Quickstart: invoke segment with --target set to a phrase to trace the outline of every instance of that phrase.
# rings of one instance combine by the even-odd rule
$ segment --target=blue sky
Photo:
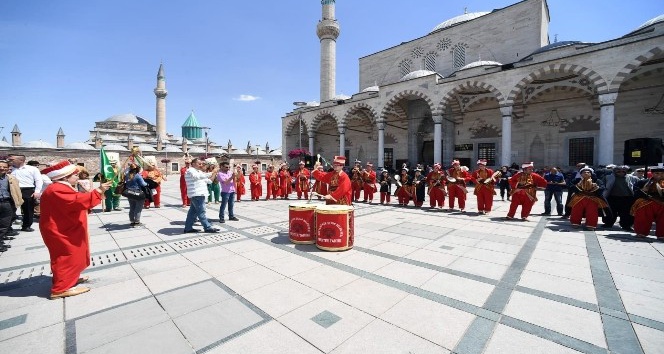
[[[156,74],[160,63],[165,65],[167,91],[167,132],[181,136],[181,125],[193,109],[200,124],[211,127],[210,138],[224,145],[229,139],[237,146],[271,143],[271,149],[281,146],[281,117],[293,109],[293,101],[319,100],[319,42],[314,29],[321,16],[320,0],[242,1],[199,0],[195,1],[120,0],[108,1],[73,0],[59,1],[33,0],[2,0],[0,4],[0,126],[4,127],[0,135],[11,141],[11,128],[18,123],[24,142],[42,139],[55,145],[57,130],[62,127],[68,143],[87,140],[94,123],[116,114],[134,113],[154,123]],[[358,92],[358,58],[425,35],[438,24],[463,12],[488,11],[513,4],[516,0],[468,0],[464,2],[436,0],[338,0],[335,13],[342,29],[337,42],[337,94],[351,95]],[[574,0],[550,0],[550,38],[591,42],[602,42],[623,36],[650,19],[664,13],[664,3],[660,0]]]

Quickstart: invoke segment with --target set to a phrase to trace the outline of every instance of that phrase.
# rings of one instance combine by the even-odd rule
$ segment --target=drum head
[[[447,177],[447,180],[450,182],[454,183],[456,182],[456,178],[452,177]]]
[[[316,209],[317,207],[317,205],[312,203],[302,202],[293,202],[289,204],[289,209],[308,209],[306,210],[312,209]]]
[[[338,212],[346,212],[355,209],[351,206],[345,205],[318,205],[316,209],[317,211],[326,212],[333,212],[331,213]]]

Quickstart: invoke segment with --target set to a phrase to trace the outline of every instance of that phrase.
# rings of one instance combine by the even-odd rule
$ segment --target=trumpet
[[[395,184],[397,187],[398,188],[402,187],[402,184],[400,182],[400,176],[398,175],[394,175]]]

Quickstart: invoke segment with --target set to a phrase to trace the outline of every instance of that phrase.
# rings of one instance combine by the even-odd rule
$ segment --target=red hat
[[[460,165],[460,164],[459,160],[455,160],[457,159],[453,160],[452,164],[453,166],[456,165]]]
[[[477,162],[478,165],[482,165],[486,166],[487,164],[487,160],[485,159],[479,159]]]
[[[72,174],[77,172],[78,170],[77,166],[72,164],[68,161],[64,160],[52,166],[48,167],[41,171],[42,174],[45,174],[53,181],[61,179],[71,175]]]
[[[334,165],[341,165],[341,166],[345,165],[346,157],[344,156],[335,156],[333,162]]]
[[[521,167],[523,168],[521,169],[530,168],[534,168],[534,162],[524,162]]]

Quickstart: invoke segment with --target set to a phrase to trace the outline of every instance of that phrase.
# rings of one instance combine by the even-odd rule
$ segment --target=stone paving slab
[[[0,348],[11,348],[12,353],[305,353],[583,353],[661,353],[664,346],[664,244],[653,239],[639,240],[617,228],[589,232],[571,228],[567,220],[539,216],[544,207],[536,203],[530,221],[504,220],[509,203],[496,201],[494,211],[486,217],[475,212],[475,198],[469,193],[466,213],[361,203],[356,204],[356,246],[346,252],[324,252],[311,245],[294,245],[288,241],[288,205],[295,200],[245,201],[234,205],[239,222],[218,223],[218,204],[207,204],[207,215],[223,230],[217,234],[182,234],[187,209],[182,207],[176,178],[163,184],[163,208],[144,209],[141,228],[129,228],[125,199],[121,211],[102,212],[98,206],[90,216],[91,265],[85,273],[91,277],[89,294],[58,300],[47,300],[51,280],[48,253],[38,232],[23,233],[9,243],[14,247],[0,255]]]

